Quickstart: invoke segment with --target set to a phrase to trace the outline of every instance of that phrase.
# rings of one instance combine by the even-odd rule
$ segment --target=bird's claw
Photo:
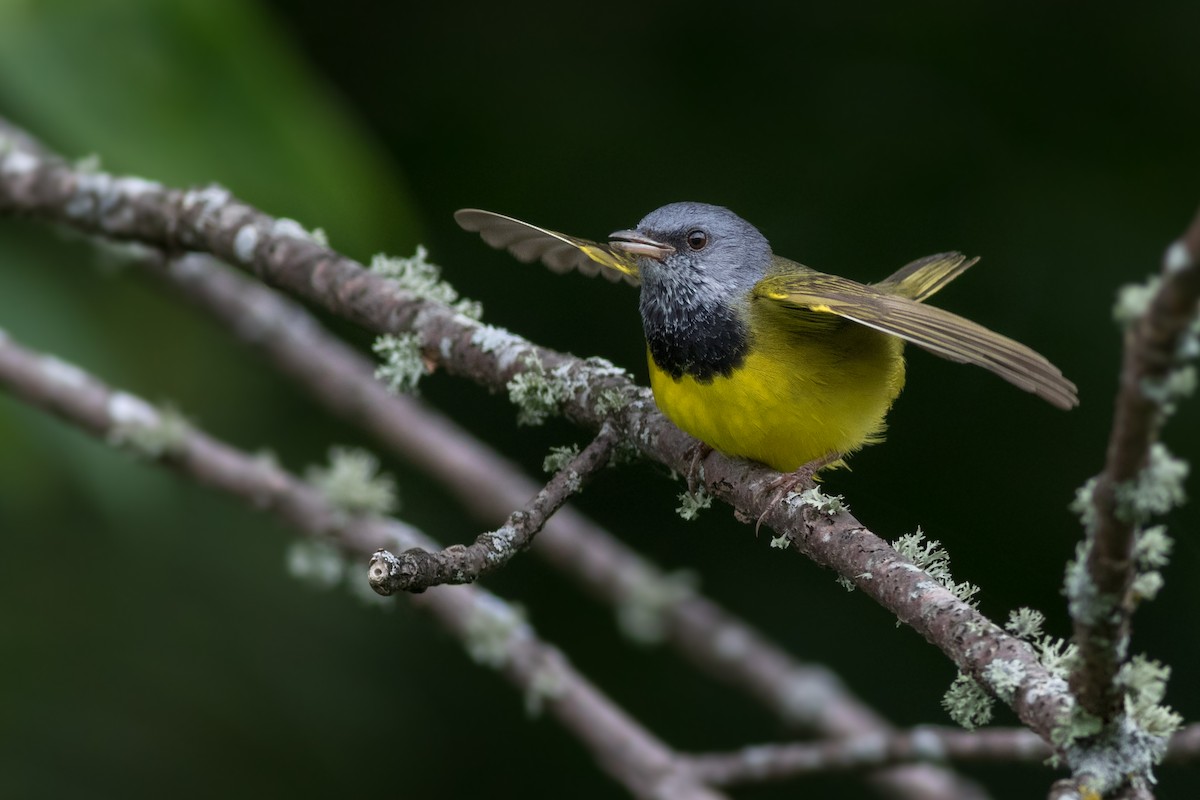
[[[691,495],[695,496],[702,486],[700,479],[702,470],[701,463],[707,456],[713,452],[713,448],[703,442],[697,441],[695,445],[691,448],[692,455],[690,465],[686,477],[688,490]]]
[[[755,525],[755,535],[757,536],[766,516],[786,497],[799,487],[803,489],[812,488],[815,484],[816,475],[820,470],[833,464],[842,457],[840,453],[832,453],[802,465],[793,472],[781,474],[764,487],[764,493],[770,492],[770,498],[767,502]]]

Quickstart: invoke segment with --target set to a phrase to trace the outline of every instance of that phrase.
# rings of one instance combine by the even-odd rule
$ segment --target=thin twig
[[[819,773],[849,772],[915,762],[996,763],[1026,763],[1043,762],[1054,754],[1052,748],[1033,732],[1023,728],[987,728],[971,731],[941,726],[921,726],[889,735],[873,734],[832,741],[757,745],[725,753],[684,755],[695,775],[711,785],[726,786],[788,780]],[[1186,762],[1200,758],[1200,725],[1192,725],[1174,735],[1167,750],[1167,761]]]
[[[355,263],[216,188],[184,191],[141,180],[78,171],[20,151],[0,155],[0,213],[31,215],[115,238],[132,239],[164,248],[204,250],[378,332],[413,331],[424,353],[448,370],[499,390],[516,374],[537,367],[553,373],[563,390],[559,410],[573,422],[595,429],[612,413],[596,401],[619,393],[630,401],[615,417],[628,440],[647,456],[680,471],[687,469],[695,441],[668,423],[656,409],[647,390],[637,388],[617,369],[538,347],[517,336],[488,329],[438,303],[413,297]],[[793,499],[765,508],[764,490],[779,474],[765,467],[712,454],[705,462],[705,485],[712,494],[734,506],[747,519],[759,518],[784,535],[795,549],[845,577],[945,652],[961,669],[1009,703],[1023,722],[1047,739],[1072,703],[1064,684],[1040,664],[1030,645],[1008,634],[895,551],[844,510],[832,516]],[[1001,658],[1022,676],[1016,686],[996,684],[986,668]]]
[[[501,670],[509,680],[572,732],[589,749],[603,769],[637,797],[712,800],[722,796],[693,778],[674,753],[592,685],[558,650],[540,640],[516,610],[494,595],[474,587],[435,589],[412,599],[472,649],[476,658]],[[434,548],[438,545],[417,530],[398,521],[366,516],[348,516],[330,505],[319,490],[281,469],[269,460],[250,456],[190,427],[176,427],[155,460],[203,484],[235,495],[257,509],[268,509],[302,533],[330,538],[348,552],[364,556],[383,546]],[[147,441],[167,422],[159,412],[140,398],[113,390],[73,365],[29,351],[7,338],[0,338],[0,385],[36,407],[51,412],[101,439],[116,443]]]
[[[710,784],[722,786],[789,780],[812,774],[854,771],[915,762],[995,762],[1014,763],[1046,760],[1053,751],[1040,737],[1025,728],[1004,728],[967,731],[958,728],[923,726],[889,735],[869,735],[834,741],[812,743],[808,742],[751,746],[727,753],[698,754],[686,757],[692,770]]]
[[[1074,635],[1080,658],[1069,682],[1083,709],[1106,722],[1123,711],[1123,694],[1114,681],[1118,670],[1127,657],[1131,615],[1136,603],[1130,592],[1135,567],[1134,542],[1137,521],[1119,502],[1120,489],[1131,485],[1146,467],[1163,418],[1162,402],[1148,388],[1161,384],[1177,365],[1181,340],[1195,318],[1200,297],[1200,213],[1179,240],[1167,250],[1160,285],[1145,313],[1129,328],[1104,469],[1098,476],[1093,493],[1094,523],[1088,534],[1090,546],[1085,564],[1090,583],[1085,596],[1073,596]]]
[[[421,592],[435,585],[471,583],[503,566],[517,553],[527,548],[550,517],[566,503],[570,496],[580,491],[584,483],[608,464],[617,439],[612,427],[605,425],[597,437],[552,478],[523,509],[513,512],[499,530],[481,534],[470,546],[455,545],[435,553],[415,547],[395,555],[385,549],[373,554],[368,572],[370,586],[381,595],[389,595],[399,591]]]

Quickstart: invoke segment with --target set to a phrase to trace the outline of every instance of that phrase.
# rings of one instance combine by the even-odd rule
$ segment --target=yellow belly
[[[830,454],[847,455],[863,446],[883,439],[884,417],[905,382],[901,340],[851,323],[838,329],[809,336],[784,333],[756,337],[742,365],[729,376],[702,383],[688,376],[675,380],[649,359],[651,385],[658,407],[681,429],[727,455],[753,459],[785,472]]]

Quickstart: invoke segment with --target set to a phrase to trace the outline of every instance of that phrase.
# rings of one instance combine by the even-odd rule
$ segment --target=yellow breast
[[[723,453],[760,461],[780,471],[792,471],[811,461],[834,453],[844,455],[883,438],[884,417],[905,382],[901,340],[852,323],[813,330],[793,330],[757,318],[751,324],[751,345],[743,363],[728,376],[702,383],[686,375],[676,380],[657,366],[648,354],[651,386],[658,406],[678,427]]]

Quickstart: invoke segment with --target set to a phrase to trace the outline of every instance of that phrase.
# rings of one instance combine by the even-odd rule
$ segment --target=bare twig
[[[374,437],[444,484],[464,506],[483,519],[497,519],[539,489],[519,468],[440,414],[408,396],[391,394],[373,377],[373,363],[323,330],[318,321],[292,300],[202,255],[192,253],[170,261],[152,252],[135,263],[214,316],[249,345],[264,352],[278,369],[291,376],[335,413],[362,424]],[[695,590],[686,592],[650,592],[670,599],[653,611],[660,617],[659,634],[708,674],[751,695],[787,723],[832,738],[892,732],[891,725],[850,693],[832,672],[823,666],[798,662],[749,625]],[[646,587],[669,586],[670,578],[595,523],[567,505],[551,518],[533,545],[533,551],[573,577],[598,598],[623,609],[647,594]],[[981,788],[943,768],[930,765],[908,765],[872,773],[869,780],[895,796],[923,800],[977,800],[986,796]]]
[[[617,438],[610,426],[605,425],[598,436],[553,477],[523,509],[512,513],[500,529],[482,534],[469,546],[452,546],[436,553],[420,549],[411,549],[395,555],[384,549],[373,555],[368,573],[370,585],[378,594],[389,595],[399,591],[421,592],[434,585],[471,583],[504,565],[517,553],[527,548],[552,515],[562,507],[571,495],[581,490],[583,483],[608,464]]]
[[[787,780],[815,773],[846,772],[921,761],[1006,762],[1044,761],[1053,751],[1040,737],[1025,728],[1003,728],[968,731],[957,728],[924,726],[890,735],[869,735],[828,742],[755,745],[727,753],[698,754],[687,757],[692,770],[710,784],[722,786]]]
[[[1043,762],[1054,754],[1052,748],[1033,732],[1023,728],[988,728],[972,731],[940,726],[922,726],[888,735],[873,734],[832,741],[757,745],[726,753],[685,755],[695,775],[711,784],[721,786],[788,780],[816,773],[847,772],[913,762],[1002,763]],[[1168,761],[1185,762],[1200,759],[1200,725],[1193,725],[1175,734],[1166,753]]]
[[[1150,389],[1163,383],[1178,364],[1181,341],[1195,318],[1200,290],[1200,213],[1179,240],[1168,248],[1158,290],[1144,313],[1127,330],[1123,363],[1104,469],[1097,478],[1092,495],[1093,514],[1086,565],[1088,585],[1075,588],[1071,604],[1080,659],[1071,677],[1071,686],[1084,710],[1104,720],[1110,720],[1123,710],[1123,694],[1114,680],[1121,665],[1127,658],[1131,614],[1136,603],[1130,592],[1135,567],[1134,538],[1139,521],[1119,497],[1123,488],[1132,486],[1149,463],[1152,444],[1157,440],[1163,414],[1163,401]]]
[[[127,446],[201,483],[237,496],[258,509],[268,509],[302,533],[330,538],[346,551],[363,557],[384,545],[436,549],[437,544],[413,528],[394,520],[365,516],[348,516],[330,505],[319,490],[281,469],[269,460],[250,456],[185,425],[168,429],[165,417],[142,399],[110,388],[73,365],[29,351],[7,338],[0,338],[0,385],[36,407],[51,412],[102,439]],[[476,659],[499,669],[532,700],[549,711],[589,749],[603,768],[637,797],[709,800],[722,796],[695,779],[675,754],[578,673],[561,653],[538,638],[519,613],[498,597],[474,587],[434,589],[412,600],[467,644]],[[148,450],[145,443],[160,442],[161,449]]]
[[[623,374],[609,365],[584,361],[534,345],[514,335],[488,329],[438,303],[413,297],[358,265],[216,188],[182,191],[141,180],[77,171],[17,150],[0,156],[0,213],[33,215],[111,237],[138,240],[158,247],[205,250],[378,332],[413,331],[424,353],[450,371],[498,389],[518,373],[537,367],[554,373],[561,389],[559,409],[572,421],[596,429],[610,414],[596,400],[620,394],[630,401],[615,417],[629,441],[646,455],[679,471],[687,469],[694,441],[668,423],[656,409],[647,390],[635,388]],[[1023,721],[1046,739],[1072,704],[1063,684],[1040,664],[1030,646],[1005,632],[892,549],[844,510],[831,516],[794,499],[765,508],[765,488],[779,475],[763,466],[712,455],[705,462],[705,483],[711,493],[736,507],[745,518],[762,518],[802,553],[846,577],[945,652],[963,670],[1010,704]],[[1002,658],[1021,679],[998,686],[986,668]]]

